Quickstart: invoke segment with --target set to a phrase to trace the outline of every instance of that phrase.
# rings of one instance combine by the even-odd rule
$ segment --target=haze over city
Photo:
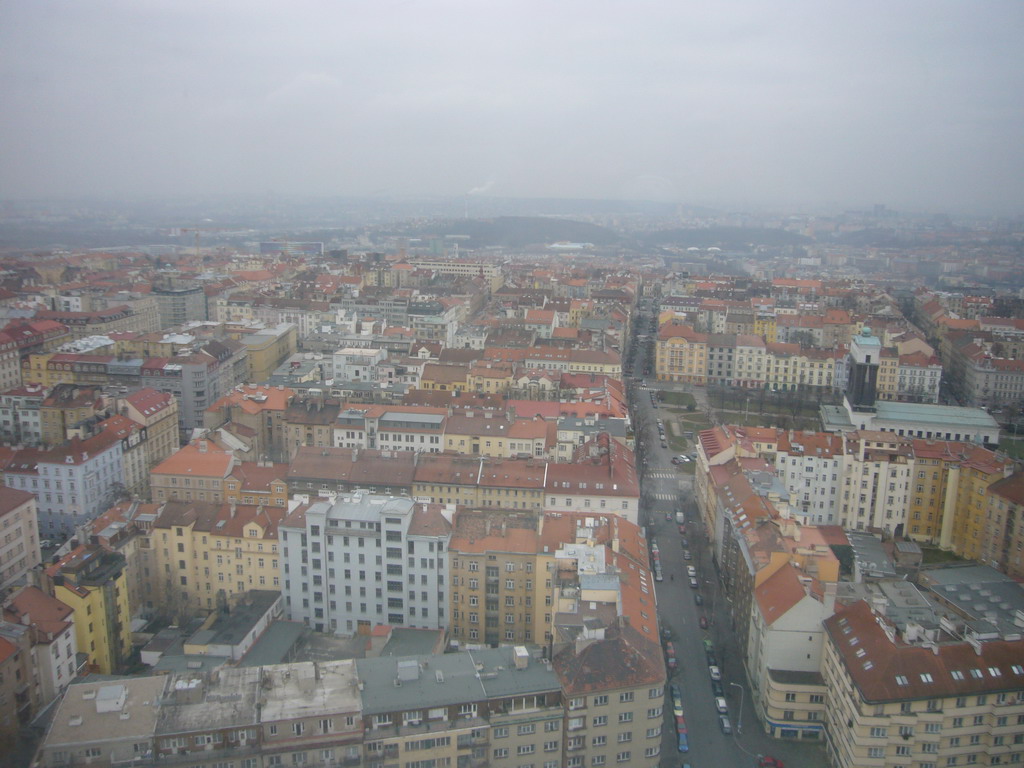
[[[735,206],[846,207],[883,203],[900,209],[1014,215],[1022,211],[1024,52],[1019,43],[1024,7],[1005,2],[737,3],[380,3],[104,2],[19,2],[0,7],[0,58],[4,119],[0,128],[0,198],[14,199],[264,194],[377,196],[428,195],[624,199]]]

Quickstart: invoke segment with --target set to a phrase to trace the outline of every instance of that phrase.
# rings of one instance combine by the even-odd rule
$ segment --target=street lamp
[[[742,736],[742,712],[745,692],[743,687],[739,684],[734,682],[730,682],[729,685],[739,688],[741,694],[741,698],[738,718],[737,723],[737,734]]]

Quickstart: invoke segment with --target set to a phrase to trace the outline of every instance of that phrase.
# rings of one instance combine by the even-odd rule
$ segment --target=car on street
[[[728,717],[722,714],[719,718],[719,722],[722,733],[726,735],[731,735],[732,731],[731,723]]]
[[[667,665],[670,670],[674,670],[678,668],[678,664],[673,645],[670,641],[666,645],[666,653]]]
[[[683,524],[679,524],[678,527],[680,534],[681,534],[685,533],[686,529],[685,525]]]
[[[717,666],[717,658],[715,652],[712,650],[707,650],[706,653],[706,663],[710,666]]]
[[[712,651],[714,646],[712,640],[709,638],[703,638],[703,644],[705,652]]]
[[[707,618],[702,614],[699,618],[699,625],[701,629],[708,629],[708,622]]]
[[[684,715],[675,715],[675,721],[677,733],[688,733],[688,728],[685,719]]]
[[[695,566],[689,565],[687,568],[687,575],[692,578],[694,578],[697,576],[697,572]]]
[[[716,709],[719,714],[728,714],[728,709],[726,699],[723,697],[715,697],[715,703]]]
[[[722,676],[719,667],[715,665],[710,665],[708,668],[710,677],[714,681],[720,681]]]
[[[696,578],[690,576],[689,581],[689,585],[691,589],[698,589],[699,585],[699,584]]]
[[[673,713],[675,716],[679,716],[683,714],[683,708],[681,688],[676,684],[672,684],[671,689],[671,695],[673,707]]]
[[[720,681],[712,680],[711,685],[712,691],[714,696],[724,696],[724,690],[722,685]]]
[[[687,561],[691,560],[692,556],[689,550],[684,550],[683,553],[683,559]]]
[[[663,439],[661,442],[661,446],[663,449],[667,449],[667,444]]]
[[[688,742],[688,738],[686,733],[679,733],[678,736],[678,752],[688,752],[689,748]]]
[[[656,565],[655,570],[655,582],[663,582],[663,573],[661,567]]]
[[[760,756],[758,763],[758,768],[784,768],[784,764],[783,761],[772,756]]]
[[[703,596],[698,592],[694,594],[694,601],[697,606],[703,606]]]

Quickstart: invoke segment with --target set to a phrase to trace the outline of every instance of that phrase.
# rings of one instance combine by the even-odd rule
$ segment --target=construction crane
[[[190,232],[194,233],[194,255],[198,257],[200,244],[200,237],[202,233],[207,233],[227,231],[227,230],[220,228],[178,228],[178,233],[185,233]]]

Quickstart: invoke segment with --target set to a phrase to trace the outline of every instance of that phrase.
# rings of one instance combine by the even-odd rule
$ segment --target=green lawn
[[[662,402],[669,405],[691,406],[695,406],[696,402],[694,398],[691,394],[683,392],[663,391],[659,393]]]
[[[1024,459],[1024,440],[1011,438],[1005,433],[1001,433],[1000,440],[999,449],[1004,452],[1010,457],[1016,459]]]
[[[962,558],[951,552],[933,547],[928,547],[922,546],[922,564],[927,565],[954,562],[961,562]]]

